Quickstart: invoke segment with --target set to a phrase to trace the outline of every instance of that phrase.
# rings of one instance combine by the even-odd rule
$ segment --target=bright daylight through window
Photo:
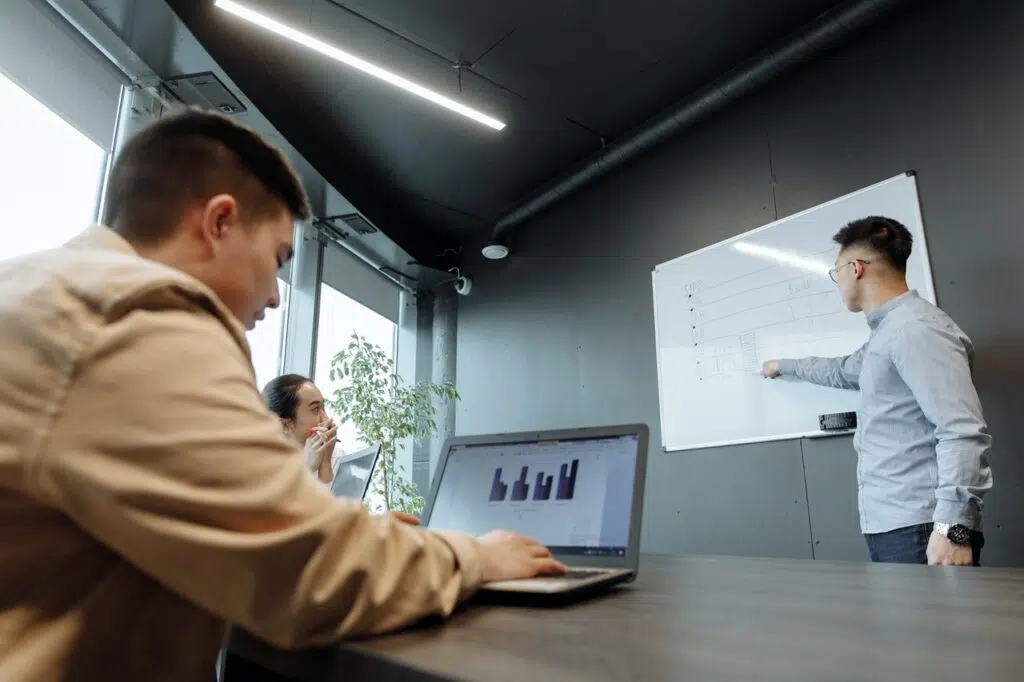
[[[277,309],[266,309],[265,319],[257,323],[256,327],[247,333],[257,385],[261,391],[266,384],[281,373],[281,362],[283,351],[284,325],[287,315],[287,309],[289,298],[289,284],[278,277],[278,284],[281,302]]]
[[[107,152],[0,72],[0,149],[4,149],[4,163],[0,165],[0,186],[4,187],[3,198],[9,232],[0,251],[0,258],[6,259],[59,246],[94,222]]]
[[[315,364],[315,381],[326,397],[331,400],[336,386],[329,379],[330,364],[334,356],[348,345],[353,332],[360,334],[370,343],[378,346],[394,360],[396,331],[396,325],[390,320],[359,303],[326,284],[321,284],[321,293]],[[340,445],[346,452],[352,452],[369,444],[360,443],[352,424],[348,423],[340,426],[338,433]]]

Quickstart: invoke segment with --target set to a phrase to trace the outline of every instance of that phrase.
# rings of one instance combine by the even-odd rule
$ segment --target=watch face
[[[947,534],[948,539],[955,544],[960,545],[969,545],[971,540],[971,531],[965,525],[957,524],[950,527]]]

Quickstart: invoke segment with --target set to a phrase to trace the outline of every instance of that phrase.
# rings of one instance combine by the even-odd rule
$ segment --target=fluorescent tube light
[[[496,130],[503,130],[506,124],[496,119],[389,71],[341,49],[334,47],[252,9],[231,0],[216,0],[215,6],[274,33],[297,43],[420,97]]]

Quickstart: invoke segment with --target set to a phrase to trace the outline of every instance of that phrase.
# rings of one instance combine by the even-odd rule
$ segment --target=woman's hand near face
[[[337,440],[337,427],[331,420],[326,425],[313,428],[310,436],[305,441],[305,462],[307,469],[318,474],[319,479],[323,480],[323,469],[326,462],[327,473],[331,473],[331,459]],[[331,482],[329,478],[325,482]]]

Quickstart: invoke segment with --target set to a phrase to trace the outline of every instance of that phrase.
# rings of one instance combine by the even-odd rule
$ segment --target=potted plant
[[[394,362],[380,347],[372,344],[359,334],[353,333],[347,346],[332,359],[329,375],[332,382],[341,385],[334,390],[330,405],[340,423],[352,422],[361,441],[366,444],[381,443],[381,453],[371,481],[371,490],[383,503],[384,508],[373,511],[397,511],[418,515],[422,512],[424,501],[415,484],[407,478],[405,468],[397,464],[397,455],[409,440],[420,441],[437,432],[435,399],[441,403],[461,399],[451,382],[440,385],[423,381],[409,386],[395,373]]]

